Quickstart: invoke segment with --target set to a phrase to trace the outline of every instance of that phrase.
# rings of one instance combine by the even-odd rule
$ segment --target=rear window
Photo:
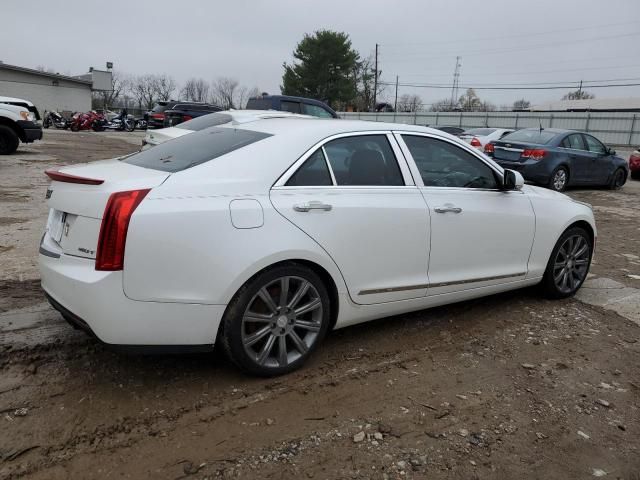
[[[160,102],[156,104],[151,111],[157,113],[163,112],[167,107],[168,103],[169,102]]]
[[[231,122],[233,120],[230,115],[217,113],[204,115],[180,124],[175,127],[178,128],[194,131],[199,131],[207,128],[224,124]]]
[[[202,131],[180,137],[156,146],[150,149],[141,151],[125,158],[124,162],[133,165],[172,173],[188,169],[219,157],[271,136],[265,133],[240,129],[213,127]]]
[[[489,135],[495,132],[497,130],[493,128],[476,128],[474,129],[467,130],[463,133],[465,134],[472,135],[485,136]]]
[[[262,110],[268,110],[273,109],[272,101],[270,99],[252,98],[254,99],[249,99],[247,104],[245,108],[247,109]]]
[[[523,129],[502,137],[501,141],[507,141],[541,144],[545,144],[549,142],[558,135],[557,133],[538,129]]]

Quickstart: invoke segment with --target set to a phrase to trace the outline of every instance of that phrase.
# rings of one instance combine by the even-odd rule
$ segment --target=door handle
[[[453,206],[454,205],[446,205],[442,207],[435,207],[434,209],[436,213],[453,213],[457,214],[462,212],[462,208]]]
[[[323,203],[318,201],[312,201],[307,203],[294,205],[293,207],[294,211],[301,212],[308,212],[311,210],[319,210],[328,211],[332,210],[332,205]]]

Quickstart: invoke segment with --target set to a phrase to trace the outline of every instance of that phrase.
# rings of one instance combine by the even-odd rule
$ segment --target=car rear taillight
[[[470,145],[477,148],[482,146],[481,142],[475,137],[471,140]]]
[[[123,270],[126,239],[130,219],[135,210],[151,189],[141,189],[129,191],[117,192],[110,195],[105,210],[101,225],[97,249],[95,270],[114,271]]]
[[[490,143],[487,143],[484,148],[484,152],[487,154],[494,154],[495,150],[494,144]]]
[[[165,114],[163,113],[155,113],[151,114],[151,117],[158,120],[164,120],[165,116]]]
[[[182,120],[185,121],[191,120],[193,117],[189,115],[183,115]]]
[[[528,158],[532,160],[540,160],[546,156],[547,152],[546,150],[542,149],[526,149],[522,152],[521,157],[524,158]]]

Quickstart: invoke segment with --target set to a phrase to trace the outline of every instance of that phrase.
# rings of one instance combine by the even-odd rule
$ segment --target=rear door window
[[[309,115],[322,118],[333,118],[333,116],[330,112],[323,108],[319,106],[310,104],[303,103],[303,113]]]
[[[300,107],[300,103],[299,102],[295,102],[283,100],[282,102],[281,100],[281,110],[293,113],[301,113]]]
[[[326,161],[324,154],[322,149],[318,149],[315,153],[311,155],[297,171],[291,176],[286,185],[289,186],[331,186],[333,183]]]
[[[376,134],[339,138],[326,143],[324,147],[328,160],[336,180],[337,185],[350,186],[400,186],[405,185],[399,166],[386,136]]]
[[[125,158],[123,162],[142,167],[173,173],[184,170],[209,161],[271,136],[270,134],[248,130],[216,127],[211,128],[179,137],[146,150],[141,151]]]
[[[580,150],[586,150],[584,143],[580,134],[570,134],[563,140],[562,145],[565,148]]]

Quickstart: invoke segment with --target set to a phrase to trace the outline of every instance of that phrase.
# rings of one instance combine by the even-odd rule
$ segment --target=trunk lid
[[[521,156],[525,149],[541,149],[545,148],[545,145],[529,143],[513,142],[499,140],[497,141],[493,141],[494,149],[493,158],[496,160],[501,160],[513,162],[523,162],[527,159],[521,157]]]
[[[46,234],[47,244],[52,245],[66,254],[87,258],[95,258],[102,219],[110,195],[115,192],[151,188],[161,185],[171,173],[139,167],[115,159],[59,168],[57,173],[69,176],[61,180],[53,180],[47,192],[48,204],[50,208]],[[103,182],[98,184],[77,183],[86,179]]]

